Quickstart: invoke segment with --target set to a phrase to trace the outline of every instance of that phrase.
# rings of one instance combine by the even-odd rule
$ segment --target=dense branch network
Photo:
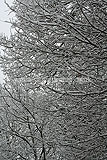
[[[1,115],[2,123],[2,132],[5,133],[3,145],[1,148],[1,152],[2,156],[8,159],[45,160],[72,160],[86,160],[102,160],[106,159],[107,149],[107,121],[107,49],[106,45],[107,39],[107,2],[104,0],[72,0],[72,2],[69,0],[51,0],[15,0],[13,6],[11,7],[7,4],[11,11],[15,12],[16,18],[11,24],[15,31],[9,39],[5,37],[1,37],[0,41],[0,45],[4,47],[4,55],[1,57],[0,62],[4,72],[7,76],[7,80],[2,90],[3,111],[3,115]]]

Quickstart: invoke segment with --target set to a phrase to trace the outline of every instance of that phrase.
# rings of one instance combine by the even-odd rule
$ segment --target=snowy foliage
[[[8,138],[3,139],[3,144],[0,149],[1,154],[7,159],[44,160],[107,160],[107,74],[107,49],[106,45],[107,41],[107,0],[72,0],[72,2],[69,0],[15,0],[14,5],[10,8],[16,15],[16,20],[12,23],[15,33],[11,35],[10,39],[3,37],[0,38],[0,45],[5,47],[3,56],[1,56],[0,62],[4,72],[8,77],[3,88],[2,96],[4,101],[3,112],[5,118],[4,120],[1,115],[2,121],[1,125],[5,138],[8,134]],[[11,143],[5,147],[5,146],[8,141]]]

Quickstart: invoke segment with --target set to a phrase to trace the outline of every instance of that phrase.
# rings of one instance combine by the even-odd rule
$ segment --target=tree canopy
[[[12,7],[7,4],[11,11],[15,13],[16,19],[11,22],[14,33],[8,38],[4,36],[1,36],[0,41],[0,45],[4,47],[4,54],[1,56],[0,61],[1,66],[7,78],[1,90],[2,109],[1,120],[1,137],[2,139],[0,149],[1,154],[4,159],[23,160],[92,160],[107,160],[107,44],[107,0],[51,0],[15,0]]]

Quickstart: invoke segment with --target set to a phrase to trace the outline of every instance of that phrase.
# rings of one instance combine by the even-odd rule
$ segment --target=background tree
[[[107,57],[106,53],[107,51],[106,45],[107,37],[107,33],[106,29],[107,23],[107,2],[104,0],[90,1],[81,0],[67,1],[55,0],[51,1],[47,0],[36,1],[38,0],[26,1],[15,0],[13,7],[9,7],[16,15],[16,20],[12,22],[12,26],[15,30],[15,33],[8,39],[5,37],[1,37],[1,45],[5,47],[4,54],[1,58],[1,65],[5,73],[8,77],[9,82],[5,82],[11,87],[7,91],[11,94],[9,102],[15,100],[13,91],[14,85],[17,86],[17,81],[20,81],[20,88],[22,88],[24,82],[28,84],[30,88],[37,92],[40,96],[35,95],[33,100],[37,97],[36,106],[31,102],[26,104],[28,107],[31,114],[33,113],[32,107],[35,111],[39,104],[40,110],[36,111],[39,115],[38,119],[40,127],[41,119],[45,119],[46,125],[43,131],[45,143],[40,143],[36,144],[36,149],[38,145],[42,150],[44,144],[46,152],[49,149],[50,158],[48,154],[44,159],[63,159],[71,160],[71,156],[73,160],[106,159],[107,147],[106,137],[107,135],[107,121],[106,123],[107,115],[107,99],[106,95],[107,91],[107,80],[106,75],[107,65],[106,61]],[[26,85],[24,85],[24,89],[22,92],[22,97],[26,99]],[[29,118],[34,118],[30,114],[26,119],[28,126],[29,122]],[[32,92],[30,91],[27,97],[32,98]],[[53,150],[51,155],[51,149],[49,147],[48,142]],[[27,142],[32,143],[30,137]],[[19,114],[22,107],[21,105],[19,108]],[[30,147],[26,150],[30,153]],[[19,96],[16,91],[15,89],[15,95]],[[40,152],[38,157],[42,158]],[[41,100],[42,93],[45,93]],[[15,83],[11,83],[13,78]],[[34,134],[35,138],[39,135]],[[41,134],[38,129],[37,133]],[[33,127],[33,123],[29,124]],[[26,131],[28,127],[25,125]],[[25,107],[23,112],[26,112]],[[34,128],[37,128],[35,123]],[[23,115],[19,116],[23,118]],[[23,144],[23,141],[19,142]]]

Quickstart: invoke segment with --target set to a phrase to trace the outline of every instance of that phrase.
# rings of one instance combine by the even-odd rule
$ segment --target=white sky
[[[8,21],[11,17],[12,19],[12,14],[9,14],[10,10],[9,9],[4,2],[4,0],[0,0],[0,35],[2,33],[8,36],[10,35],[10,26],[12,26],[8,23],[2,21]],[[0,83],[3,83],[3,79],[4,77],[2,72],[0,68]],[[6,1],[10,6],[12,4],[13,0],[6,0]],[[0,51],[1,53],[1,49]]]

